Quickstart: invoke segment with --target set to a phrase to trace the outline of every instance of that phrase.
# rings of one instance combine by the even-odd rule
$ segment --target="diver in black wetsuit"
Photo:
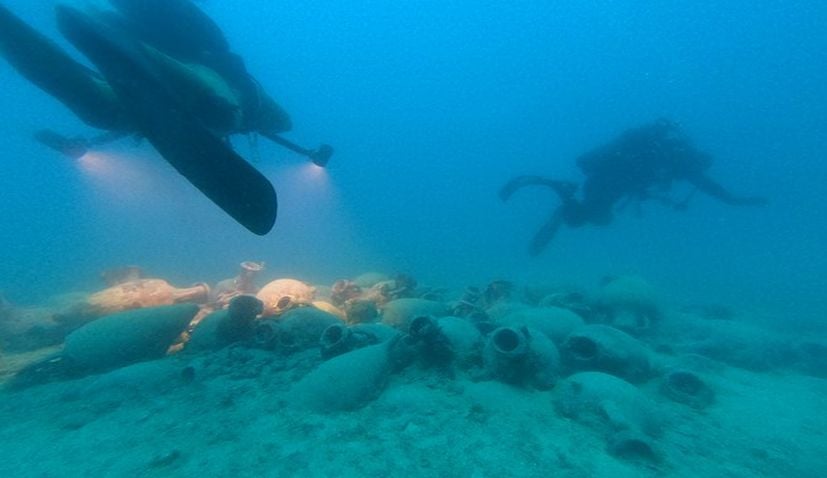
[[[232,52],[218,26],[189,0],[110,0],[116,11],[82,10],[65,5],[57,5],[58,27],[62,34],[96,66],[96,71],[81,65],[55,44],[0,5],[0,52],[12,66],[31,82],[63,103],[88,125],[105,130],[105,134],[91,140],[67,138],[48,130],[38,132],[35,136],[43,144],[77,158],[89,147],[128,135],[146,138],[165,159],[203,193],[240,223],[256,234],[266,234],[273,226],[277,210],[275,191],[269,181],[233,151],[226,140],[229,135],[240,133],[258,133],[279,144],[308,157],[317,165],[325,166],[333,150],[325,145],[316,150],[304,149],[278,135],[291,127],[290,118],[247,71],[241,58]]]
[[[679,210],[685,209],[691,196],[679,201],[667,196],[673,181],[686,181],[702,192],[729,205],[754,206],[767,204],[763,197],[742,197],[733,195],[707,175],[706,171],[711,165],[711,156],[695,148],[674,122],[662,119],[653,123],[628,130],[609,143],[582,155],[577,160],[578,166],[586,177],[580,189],[576,183],[533,176],[519,176],[510,181],[499,191],[500,199],[506,200],[519,189],[528,186],[543,186],[552,189],[560,198],[561,204],[532,239],[529,251],[531,255],[538,255],[553,238],[560,225],[578,227],[589,224],[606,225],[611,222],[615,211],[631,203],[639,203],[652,199]],[[581,198],[577,197],[577,190],[581,189]]]
[[[273,135],[289,130],[292,125],[288,115],[261,87],[247,70],[242,59],[232,51],[218,26],[189,0],[110,0],[117,11],[91,11],[83,13],[86,19],[100,24],[113,42],[121,44],[137,43],[150,64],[191,111],[208,127],[219,136],[252,132]],[[135,127],[104,76],[75,62],[55,44],[20,20],[0,4],[0,53],[22,74],[39,87],[65,104],[85,122],[91,126],[113,132],[132,133]],[[77,29],[75,24],[64,21],[66,8],[59,5],[58,14],[60,30],[70,38]]]

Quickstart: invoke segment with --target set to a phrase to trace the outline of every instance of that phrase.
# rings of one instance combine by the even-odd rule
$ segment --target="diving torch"
[[[267,138],[276,143],[301,155],[308,157],[314,165],[324,168],[328,163],[334,151],[330,145],[324,144],[320,145],[317,149],[313,150],[305,148],[290,141],[274,133],[269,133],[265,131],[261,131],[260,133]]]

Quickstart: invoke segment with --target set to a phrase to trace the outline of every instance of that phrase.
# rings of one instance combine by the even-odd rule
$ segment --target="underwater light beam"
[[[301,167],[298,172],[299,176],[304,180],[303,182],[315,185],[317,187],[325,187],[329,179],[327,172],[325,168],[316,164],[314,161]]]

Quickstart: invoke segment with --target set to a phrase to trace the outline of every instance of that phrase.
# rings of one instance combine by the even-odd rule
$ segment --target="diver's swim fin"
[[[59,100],[84,122],[90,126],[107,130],[128,129],[129,126],[114,93],[98,74],[74,60],[56,44],[24,22],[5,7],[0,4],[0,54],[22,75],[42,90]]]
[[[199,122],[183,105],[173,90],[162,80],[136,40],[124,35],[102,22],[71,7],[60,5],[57,9],[58,26],[63,35],[68,39],[94,63],[111,86],[138,129],[170,164],[211,200],[253,233],[263,235],[272,230],[277,214],[277,198],[272,184],[260,173]]]
[[[555,236],[557,231],[563,223],[563,217],[562,208],[558,207],[553,213],[546,223],[537,232],[532,239],[529,245],[529,254],[533,257],[537,256],[542,252]]]

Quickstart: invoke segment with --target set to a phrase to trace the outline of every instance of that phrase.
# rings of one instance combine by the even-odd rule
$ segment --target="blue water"
[[[301,157],[260,140],[257,157],[244,138],[234,140],[238,150],[273,181],[280,196],[280,214],[274,231],[265,237],[252,236],[206,199],[147,146],[123,141],[85,164],[65,160],[31,141],[31,132],[44,126],[72,134],[94,133],[57,102],[28,83],[5,64],[1,64],[0,183],[3,216],[0,231],[0,290],[15,303],[37,302],[60,292],[99,288],[98,272],[115,265],[136,264],[177,284],[230,277],[241,260],[265,261],[272,276],[295,276],[322,284],[373,269],[411,273],[423,283],[461,285],[503,278],[521,281],[559,281],[593,285],[605,274],[638,272],[677,300],[722,303],[759,310],[779,320],[818,320],[826,305],[827,229],[823,183],[827,176],[827,4],[818,1],[524,2],[433,1],[287,2],[213,0],[199,3],[218,23],[251,71],[292,115],[295,126],[289,137],[310,147],[329,142],[337,149],[328,171],[316,175]],[[495,194],[505,180],[521,173],[581,180],[573,158],[627,128],[664,116],[679,121],[698,145],[716,157],[711,173],[734,192],[769,195],[771,202],[765,209],[736,209],[699,196],[685,214],[647,204],[642,218],[625,215],[606,228],[564,229],[540,258],[529,258],[526,243],[556,203],[547,191],[523,191],[506,205]],[[65,46],[54,27],[53,2],[7,1],[3,4]]]

